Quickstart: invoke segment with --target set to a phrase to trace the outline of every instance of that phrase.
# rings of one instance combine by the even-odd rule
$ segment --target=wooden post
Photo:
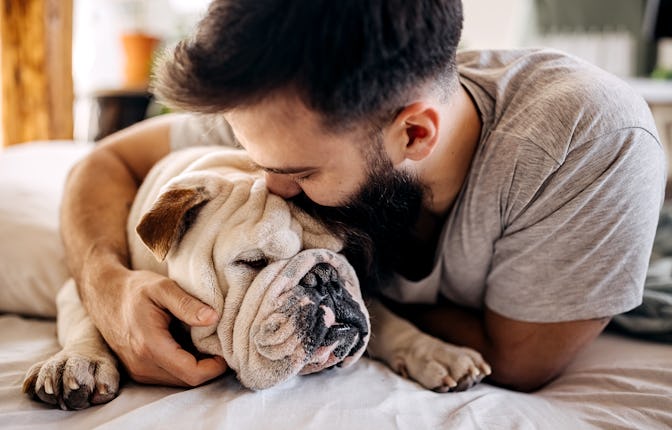
[[[74,99],[72,77],[72,24],[73,0],[1,0],[0,19],[0,63],[2,79],[1,93],[2,129],[2,139],[5,146],[33,140],[56,139],[71,139],[73,134],[73,105]]]

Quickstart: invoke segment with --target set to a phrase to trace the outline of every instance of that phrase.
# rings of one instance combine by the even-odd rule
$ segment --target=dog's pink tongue
[[[319,307],[323,310],[324,314],[324,323],[327,328],[329,328],[333,326],[336,321],[336,319],[335,315],[333,311],[330,307],[322,305]]]
[[[302,368],[299,374],[302,375],[318,372],[339,363],[339,358],[334,354],[334,350],[339,344],[339,342],[335,342],[330,345],[322,346],[317,349],[313,354],[310,361]],[[319,307],[324,311],[324,323],[327,328],[334,326],[336,319],[335,315],[332,309],[323,305]]]

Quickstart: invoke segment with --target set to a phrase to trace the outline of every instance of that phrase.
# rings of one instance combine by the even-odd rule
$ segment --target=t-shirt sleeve
[[[486,279],[485,305],[505,317],[532,322],[555,322],[606,317],[630,310],[641,302],[643,286],[664,191],[665,173],[665,159],[660,143],[646,130],[633,127],[604,135],[573,148],[556,170],[542,180],[536,175],[534,165],[519,165],[512,180],[506,203],[502,236],[494,243],[491,269]]]
[[[222,115],[211,115],[184,113],[177,113],[171,123],[170,138],[171,150],[175,151],[186,147],[215,145],[224,146],[238,147],[234,134],[230,126],[224,119]]]

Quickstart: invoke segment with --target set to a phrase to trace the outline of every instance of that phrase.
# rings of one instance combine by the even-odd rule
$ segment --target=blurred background
[[[166,110],[154,102],[147,88],[152,63],[158,53],[189,33],[206,9],[209,0],[4,0],[5,7],[0,12],[0,32],[2,83],[0,90],[2,117],[2,146],[33,140],[64,139],[96,141],[108,134],[149,116],[160,114]],[[461,49],[537,47],[554,47],[583,58],[625,79],[640,91],[652,108],[661,135],[669,142],[672,131],[672,0],[464,0],[465,20]]]

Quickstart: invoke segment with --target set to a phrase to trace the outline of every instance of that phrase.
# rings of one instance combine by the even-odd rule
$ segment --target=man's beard
[[[367,156],[369,167],[366,184],[345,204],[337,207],[328,207],[315,204],[303,193],[290,200],[309,214],[322,222],[333,232],[343,239],[345,246],[342,252],[355,269],[358,275],[362,289],[366,292],[375,294],[383,283],[389,279],[401,262],[401,252],[409,244],[413,242],[413,232],[421,210],[425,189],[415,176],[405,171],[395,170],[390,160],[379,153]]]

